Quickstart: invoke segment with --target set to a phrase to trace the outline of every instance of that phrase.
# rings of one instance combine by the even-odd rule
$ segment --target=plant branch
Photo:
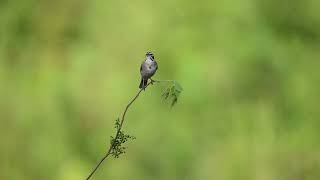
[[[140,89],[135,96],[127,105],[122,115],[122,116],[121,120],[117,119],[115,125],[116,131],[115,138],[111,137],[111,140],[109,148],[106,152],[102,158],[89,175],[85,180],[89,180],[94,174],[109,155],[112,155],[117,158],[121,154],[125,152],[125,147],[120,146],[129,139],[135,139],[134,137],[126,134],[122,131],[122,127],[125,120],[125,117],[127,112],[130,107],[139,96],[149,85],[153,85],[153,83],[169,82],[172,86],[167,87],[163,94],[161,95],[165,98],[163,99],[168,99],[168,98],[172,99],[171,106],[173,106],[177,101],[179,96],[182,91],[182,88],[176,81],[172,80],[155,80],[151,79],[151,82],[147,83],[147,84],[144,89]]]
[[[119,127],[117,128],[116,135],[114,139],[117,139],[120,133],[123,123],[125,119],[125,116],[129,108],[133,103],[139,96],[144,89],[140,89],[136,95],[128,104],[125,109],[121,119]],[[115,144],[115,141],[113,141],[110,145],[109,149],[108,150],[100,161],[95,167],[86,179],[87,180],[89,180],[97,170],[106,158],[110,155],[113,148]],[[153,80],[152,80],[144,87],[146,88],[155,81]]]
[[[151,79],[151,82],[155,82],[159,83],[164,82],[174,82],[174,80],[157,80]]]

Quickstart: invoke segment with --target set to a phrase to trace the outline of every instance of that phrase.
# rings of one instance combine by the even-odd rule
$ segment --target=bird
[[[140,68],[141,80],[139,87],[141,89],[145,90],[145,88],[148,82],[148,78],[149,80],[156,72],[158,68],[157,62],[155,60],[154,56],[152,52],[147,52],[146,54],[146,58],[142,63]]]

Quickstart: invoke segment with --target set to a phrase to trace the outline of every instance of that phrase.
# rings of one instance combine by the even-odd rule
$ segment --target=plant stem
[[[125,116],[129,108],[139,96],[143,90],[144,91],[150,84],[153,85],[153,83],[170,82],[174,82],[174,80],[156,80],[150,79],[151,81],[146,85],[144,89],[140,89],[133,99],[128,103],[124,111],[118,128],[117,127],[116,135],[114,139],[117,139],[121,131],[121,129],[123,125],[125,118]],[[117,141],[112,141],[108,150],[99,162],[91,172],[87,178],[85,179],[88,180],[89,180],[98,169],[100,166],[111,153],[112,155],[112,152],[111,152],[115,145],[115,142]]]
[[[167,82],[173,82],[175,80],[155,80],[151,79],[151,83],[156,82],[156,83]]]
[[[123,123],[125,119],[125,116],[129,108],[133,103],[139,96],[140,94],[144,89],[140,89],[136,95],[128,104],[125,109],[120,122],[119,128],[117,130],[116,134],[115,139],[117,139],[121,130]],[[104,161],[110,154],[110,153],[114,146],[114,143],[112,143],[109,148],[108,150],[97,165],[95,167],[86,179],[87,180],[89,180],[97,170]],[[157,81],[151,80],[145,87],[145,89],[151,84],[154,82],[159,82],[161,81]]]

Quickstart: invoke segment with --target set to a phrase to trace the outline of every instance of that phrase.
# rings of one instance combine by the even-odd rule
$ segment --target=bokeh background
[[[42,0],[0,0],[0,9],[0,179],[7,180],[71,180],[84,179],[100,159],[109,145],[110,136],[114,134],[114,120],[121,115],[125,106],[137,91],[140,79],[139,67],[147,51],[153,51],[160,67],[154,79],[175,79],[185,88],[177,104],[173,109],[160,96],[166,84],[149,87],[139,98],[128,112],[124,130],[138,139],[127,144],[128,149],[126,154],[117,159],[107,159],[92,179],[135,180],[201,180],[206,179],[233,180],[320,180],[320,113],[319,109],[320,95],[320,1],[314,0],[269,0],[215,1],[209,0],[190,1],[176,0],[153,1],[141,0],[136,1],[112,0],[60,0],[56,1]]]

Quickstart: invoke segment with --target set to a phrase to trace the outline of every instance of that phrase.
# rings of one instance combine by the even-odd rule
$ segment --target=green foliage
[[[125,134],[121,129],[120,119],[118,118],[117,117],[115,124],[115,128],[117,132],[117,133],[116,137],[111,136],[110,145],[111,143],[111,147],[112,145],[110,153],[113,157],[118,158],[121,154],[125,153],[125,151],[127,148],[123,146],[124,143],[131,139],[132,140],[136,139],[135,137],[128,134]]]
[[[171,101],[171,107],[173,107],[177,102],[180,95],[183,90],[182,86],[176,81],[173,80],[172,82],[171,80],[169,86],[165,89],[162,95],[162,96],[165,100],[170,99]]]
[[[135,137],[128,134],[125,134],[123,130],[120,129],[122,125],[119,118],[117,118],[115,122],[115,128],[117,133],[115,137],[111,136],[111,141],[110,139],[111,147],[110,153],[113,157],[118,158],[121,154],[125,153],[126,147],[123,146],[124,143],[131,139],[132,140],[136,139]],[[171,101],[171,107],[173,107],[177,102],[180,95],[183,90],[182,86],[176,81],[175,80],[169,81],[156,81],[159,82],[169,82],[168,86],[163,93],[162,96],[165,100],[170,99]]]
[[[110,141],[111,145],[111,149],[110,154],[116,158],[118,158],[121,154],[125,153],[126,147],[123,146],[124,143],[131,139],[132,140],[136,139],[135,137],[128,134],[125,134],[123,130],[120,129],[122,125],[119,118],[117,118],[115,122],[115,128],[117,133],[115,137],[111,136],[111,140]],[[164,91],[162,95],[162,97],[166,100],[170,99],[171,103],[171,107],[173,107],[177,102],[180,95],[183,90],[182,86],[176,81],[174,80],[170,80],[168,81],[155,81],[158,82],[169,82],[168,86]]]

